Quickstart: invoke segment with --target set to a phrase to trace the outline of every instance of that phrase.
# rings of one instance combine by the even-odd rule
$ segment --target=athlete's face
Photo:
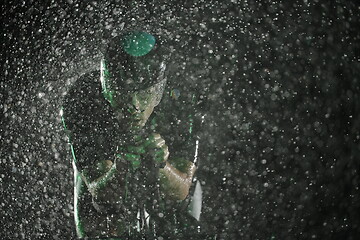
[[[116,108],[117,116],[120,120],[126,120],[132,130],[140,129],[144,126],[151,115],[154,109],[159,103],[162,97],[165,80],[155,85],[144,90],[135,91],[127,94],[120,97],[115,97],[114,101],[118,107]]]

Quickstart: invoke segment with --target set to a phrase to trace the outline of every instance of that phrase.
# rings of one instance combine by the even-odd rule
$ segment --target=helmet
[[[164,41],[157,35],[153,35],[144,31],[130,31],[112,39],[107,46],[103,59],[101,61],[101,82],[103,94],[106,100],[108,100],[113,107],[115,106],[114,96],[124,95],[136,91],[144,90],[153,87],[158,86],[155,88],[163,91],[165,85],[166,79],[165,75],[166,63],[169,53],[164,45]]]

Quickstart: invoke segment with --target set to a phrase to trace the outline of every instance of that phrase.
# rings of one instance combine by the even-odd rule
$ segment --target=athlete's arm
[[[185,160],[181,160],[187,165],[187,169],[185,171],[181,171],[167,161],[165,167],[159,170],[160,172],[160,186],[162,191],[167,198],[175,200],[184,200],[188,196],[193,177],[196,170],[195,164]]]
[[[109,135],[109,131],[119,128],[116,121],[112,121],[112,117],[109,113],[108,105],[103,98],[101,91],[99,91],[98,81],[99,75],[97,72],[83,75],[74,83],[72,87],[66,95],[63,102],[62,116],[64,125],[70,142],[73,155],[73,162],[74,166],[92,195],[95,201],[106,203],[112,203],[119,202],[125,191],[125,180],[124,165],[121,161],[117,161],[115,156],[117,144],[119,140],[115,138],[115,134]]]
[[[169,155],[168,147],[165,142],[161,135],[157,133],[152,133],[149,138],[142,143],[142,147],[138,148],[138,152],[141,148],[145,154],[150,154],[153,161],[158,164],[165,163],[164,167],[158,169],[159,173],[160,181],[160,188],[165,198],[176,200],[183,200],[187,197],[192,181],[196,169],[195,165],[191,162],[182,158],[178,158],[168,159]]]

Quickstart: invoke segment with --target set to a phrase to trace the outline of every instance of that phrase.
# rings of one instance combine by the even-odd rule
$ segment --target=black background
[[[131,3],[121,1],[105,2],[67,0],[42,3],[31,1],[4,1],[1,6],[1,57],[2,69],[0,91],[1,142],[0,197],[0,239],[68,239],[74,237],[74,225],[72,215],[72,173],[71,158],[59,117],[62,97],[78,76],[99,66],[100,52],[109,36],[120,32],[122,24],[131,25],[145,22],[172,38],[175,51],[172,78],[178,81],[189,81],[190,87],[203,95],[206,124],[203,132],[207,156],[202,158],[200,167],[204,186],[204,211],[202,217],[204,231],[218,235],[219,239],[354,239],[360,235],[359,156],[360,152],[359,45],[359,6],[353,1],[243,1],[239,0],[215,2],[211,1],[158,2],[144,4],[140,1]]]

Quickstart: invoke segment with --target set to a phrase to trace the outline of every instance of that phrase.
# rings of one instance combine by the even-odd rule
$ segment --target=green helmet
[[[132,31],[112,39],[108,45],[101,63],[101,81],[104,97],[109,101],[112,106],[114,105],[113,97],[117,94],[124,94],[135,91],[146,89],[157,84],[162,84],[166,81],[165,74],[166,65],[165,62],[169,54],[160,37],[143,31]]]

